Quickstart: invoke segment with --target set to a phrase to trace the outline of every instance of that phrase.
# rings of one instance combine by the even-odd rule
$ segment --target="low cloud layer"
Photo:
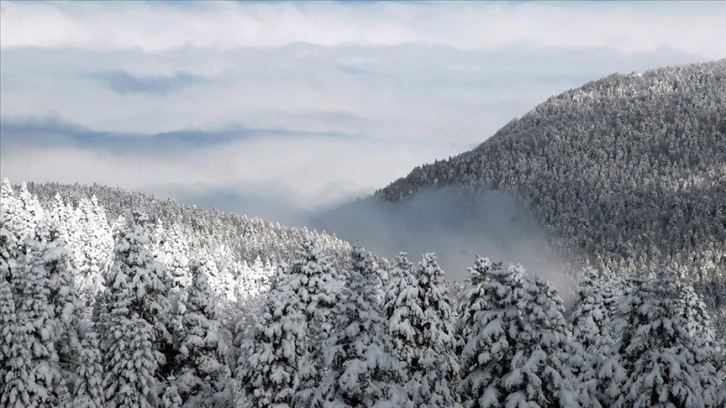
[[[110,89],[122,95],[137,93],[145,93],[159,95],[167,95],[186,87],[203,81],[204,77],[184,72],[175,72],[170,75],[156,75],[142,76],[134,75],[122,70],[113,70],[115,71],[99,72],[93,76],[106,84]]]
[[[467,267],[472,266],[476,255],[488,257],[493,261],[503,261],[505,265],[509,263],[520,263],[530,272],[553,282],[563,294],[570,292],[575,282],[565,271],[565,263],[548,244],[550,239],[531,214],[520,206],[511,194],[500,191],[491,191],[472,193],[455,187],[423,191],[397,205],[393,205],[372,199],[359,200],[328,211],[321,212],[313,217],[311,224],[353,242],[359,241],[370,250],[388,257],[394,257],[400,251],[408,251],[411,261],[418,262],[420,255],[427,252],[436,252],[440,262],[449,277],[460,281],[468,276]]]
[[[136,4],[122,3],[45,3],[3,2],[1,32],[3,47],[72,47],[119,50],[139,48],[147,52],[160,52],[189,46],[228,49],[243,47],[281,47],[294,43],[309,43],[328,47],[352,44],[386,46],[416,43],[442,45],[463,49],[495,48],[530,43],[546,47],[596,47],[628,52],[649,52],[663,45],[696,52],[706,58],[719,58],[725,50],[722,38],[725,7],[721,2],[660,2],[656,4],[619,2],[598,3],[528,2],[455,3],[441,2],[321,2],[299,3],[265,2],[229,2],[221,3],[169,2]]]
[[[173,197],[182,202],[244,213],[282,222],[297,222],[299,214],[338,204],[352,197],[365,196],[391,179],[392,174],[399,178],[423,160],[430,161],[442,154],[451,155],[458,151],[445,142],[439,144],[386,141],[304,132],[295,132],[265,129],[231,129],[215,132],[191,131],[152,135],[94,132],[62,122],[56,123],[43,121],[16,123],[4,121],[0,126],[3,136],[0,140],[0,175],[18,183],[24,181],[99,184],[118,186],[164,197]]]

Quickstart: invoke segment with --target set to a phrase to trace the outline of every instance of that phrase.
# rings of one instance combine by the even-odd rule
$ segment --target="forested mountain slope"
[[[33,224],[48,216],[59,223],[64,239],[73,252],[79,275],[76,279],[82,290],[93,297],[103,284],[101,276],[103,267],[111,254],[114,230],[134,213],[147,214],[155,225],[156,241],[152,249],[155,255],[162,261],[174,267],[186,269],[189,258],[199,259],[210,274],[210,284],[221,300],[234,301],[248,300],[267,290],[270,277],[280,263],[288,261],[305,236],[311,233],[336,266],[346,256],[351,246],[346,242],[324,233],[310,232],[305,229],[287,228],[255,218],[179,204],[173,200],[161,200],[139,193],[113,187],[30,183],[13,187],[6,179],[2,186],[2,203],[5,211],[19,213]],[[190,283],[191,275],[183,278],[185,286]]]
[[[556,237],[563,253],[579,258],[586,257],[599,269],[619,273],[638,270],[653,273],[664,267],[677,274],[679,278],[697,284],[717,307],[725,303],[723,283],[726,272],[726,59],[716,62],[658,69],[639,74],[613,75],[551,98],[517,120],[512,121],[475,149],[449,159],[415,168],[407,177],[398,180],[376,193],[376,197],[393,202],[401,201],[423,189],[438,186],[462,185],[475,190],[496,189],[511,191],[534,212],[544,226]]]

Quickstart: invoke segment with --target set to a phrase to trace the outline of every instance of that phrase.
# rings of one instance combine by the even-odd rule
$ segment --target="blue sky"
[[[416,165],[457,154],[482,142],[512,118],[521,116],[548,97],[615,72],[626,73],[662,66],[726,58],[726,2],[461,2],[436,2],[190,3],[112,2],[34,3],[3,1],[0,5],[0,175],[14,181],[49,181],[109,184],[269,217],[279,216],[270,209],[312,210],[366,194],[405,174]]]

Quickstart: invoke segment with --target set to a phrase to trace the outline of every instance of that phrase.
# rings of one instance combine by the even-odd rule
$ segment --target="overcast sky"
[[[615,72],[626,73],[667,65],[707,61],[726,57],[726,2],[553,2],[443,2],[347,2],[281,3],[101,2],[46,3],[2,1],[0,19],[0,176],[20,181],[95,182],[176,197],[181,201],[271,217],[286,209],[311,210],[375,191],[420,164],[463,152],[482,142],[512,118],[519,117],[549,97]]]

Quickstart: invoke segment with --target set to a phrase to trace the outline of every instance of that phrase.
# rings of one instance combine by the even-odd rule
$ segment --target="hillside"
[[[311,234],[337,267],[350,250],[350,245],[346,242],[324,233],[280,226],[257,218],[179,204],[173,200],[163,200],[123,189],[97,185],[92,186],[30,183],[14,187],[6,180],[2,184],[4,210],[28,214],[34,223],[48,216],[59,222],[65,240],[73,252],[78,271],[79,286],[91,296],[95,295],[103,284],[102,269],[113,249],[113,231],[134,213],[146,213],[155,224],[156,243],[153,248],[154,254],[165,263],[184,269],[189,258],[200,259],[210,274],[210,283],[222,301],[248,301],[265,292],[271,276],[279,264],[289,261],[306,234]]]
[[[454,157],[416,168],[407,176],[376,192],[375,197],[391,202],[400,202],[426,188],[446,186],[465,186],[476,191],[491,189],[513,192],[556,239],[555,243],[561,252],[575,258],[587,257],[598,269],[612,272],[645,271],[651,274],[664,267],[685,281],[692,282],[707,294],[713,306],[722,306],[726,271],[726,59],[710,63],[665,68],[627,75],[613,75],[551,98],[520,118],[512,121],[475,149]]]

